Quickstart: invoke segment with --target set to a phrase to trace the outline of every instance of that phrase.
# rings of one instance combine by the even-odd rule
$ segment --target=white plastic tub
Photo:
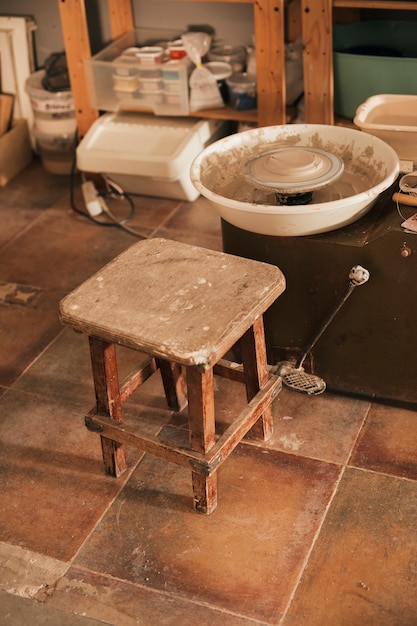
[[[104,174],[119,185],[128,193],[173,198],[192,201],[200,195],[190,180],[190,166],[193,160],[205,146],[224,135],[226,131],[226,123],[216,120],[199,120],[184,118],[166,118],[145,114],[122,114],[108,113],[96,120],[78,146],[76,153],[77,166],[80,171]]]
[[[42,164],[45,170],[53,174],[66,175],[70,174],[74,158],[75,146],[75,133],[67,134],[59,134],[53,135],[49,133],[43,133],[34,127],[34,134],[36,142],[36,148],[41,158]]]
[[[354,119],[354,123],[358,128],[383,140],[393,147],[401,161],[417,161],[417,95],[380,94],[371,97],[358,107]]]

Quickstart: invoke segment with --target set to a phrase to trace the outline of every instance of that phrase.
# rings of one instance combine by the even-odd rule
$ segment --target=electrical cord
[[[99,205],[98,211],[106,216],[106,220],[98,219],[97,214],[92,214],[88,209],[87,205],[85,211],[76,206],[74,195],[75,185],[76,161],[76,152],[74,149],[74,155],[70,172],[70,201],[71,209],[76,213],[87,219],[96,225],[104,227],[119,227],[129,233],[141,239],[147,238],[126,223],[133,218],[135,211],[135,207],[133,199],[117,185],[107,177],[103,178],[107,188],[105,191],[99,192],[95,190],[95,196]],[[108,206],[106,200],[111,199],[128,201],[129,209],[129,214],[123,219],[119,219]],[[86,182],[84,178],[82,182]]]

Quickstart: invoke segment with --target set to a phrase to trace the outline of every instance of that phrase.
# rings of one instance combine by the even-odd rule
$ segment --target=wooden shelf
[[[230,107],[203,112],[205,117],[253,122],[261,126],[285,123],[288,117],[286,107],[285,70],[285,40],[284,13],[287,6],[292,7],[298,5],[300,0],[292,0],[288,3],[284,0],[242,0],[253,5],[256,48],[257,82],[257,111],[237,111]],[[77,123],[79,138],[83,137],[92,123],[98,116],[98,111],[91,106],[88,97],[88,91],[84,69],[84,59],[92,58],[88,34],[88,26],[84,0],[58,0],[65,48]],[[115,39],[135,27],[132,10],[131,0],[107,0],[107,5],[111,29],[111,37]],[[236,2],[239,0],[207,0],[219,2]],[[202,111],[192,115],[201,117]]]
[[[417,2],[412,2],[385,0],[301,0],[302,30],[304,49],[303,55],[304,79],[305,117],[306,123],[327,124],[334,124],[333,49],[333,8],[391,9],[400,10],[417,10]]]
[[[256,109],[246,110],[237,110],[229,106],[216,109],[204,110],[194,112],[190,112],[189,117],[199,117],[212,118],[222,120],[230,120],[240,122],[247,122],[257,124],[258,120],[258,113]]]
[[[285,16],[287,21],[290,38],[294,40],[300,29],[303,39],[305,122],[334,124],[333,62],[332,35],[334,8],[406,10],[417,10],[417,1],[393,0],[182,0],[186,1],[225,2],[243,2],[253,4],[256,47],[257,85],[257,111],[237,111],[229,107],[204,112],[205,117],[251,122],[262,126],[287,123],[292,118],[286,107],[285,70]],[[85,0],[58,0],[77,123],[80,139],[99,114],[90,104],[84,70],[84,59],[91,57],[85,8]],[[134,27],[131,0],[106,0],[113,40]],[[202,115],[202,111],[190,114],[196,118]]]
[[[378,9],[389,10],[417,10],[417,2],[411,1],[410,2],[397,0],[333,0],[333,7],[352,8]]]

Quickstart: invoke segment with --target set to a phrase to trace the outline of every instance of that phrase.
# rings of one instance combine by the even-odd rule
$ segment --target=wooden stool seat
[[[195,509],[209,514],[217,504],[216,470],[248,432],[256,438],[268,439],[272,431],[271,403],[281,386],[280,378],[270,375],[267,363],[263,322],[263,314],[285,288],[285,280],[281,271],[275,266],[165,239],[150,239],[136,243],[64,298],[60,304],[61,322],[89,336],[96,401],[96,406],[85,419],[87,427],[100,433],[106,472],[118,477],[126,468],[125,445],[130,445],[192,470]],[[182,410],[188,403],[189,447],[179,449],[161,442],[156,437],[142,436],[128,431],[123,423],[122,405],[158,367],[161,373],[168,406],[173,411]],[[216,437],[213,374],[245,383],[248,405],[221,437]],[[115,345],[120,345],[146,353],[150,357],[120,385],[118,377]],[[238,365],[222,358],[238,342],[240,347],[242,364]]]

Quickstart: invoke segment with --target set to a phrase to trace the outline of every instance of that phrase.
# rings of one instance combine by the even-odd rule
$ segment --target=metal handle
[[[297,369],[301,369],[305,359],[318,340],[351,294],[355,288],[367,282],[370,278],[370,274],[368,270],[359,265],[354,265],[349,272],[349,286],[347,290],[340,300],[322,323],[319,329],[306,348],[296,366]]]

